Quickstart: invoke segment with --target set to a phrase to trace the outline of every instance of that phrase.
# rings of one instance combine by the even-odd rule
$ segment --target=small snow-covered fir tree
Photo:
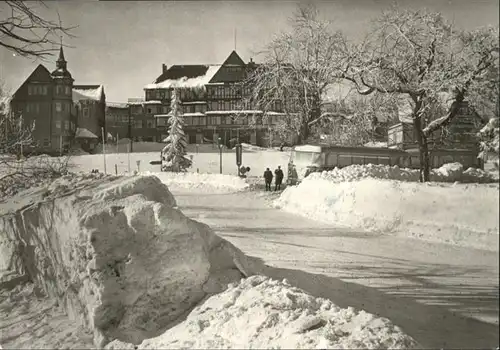
[[[178,90],[175,88],[172,94],[171,107],[169,122],[169,136],[164,141],[166,144],[162,151],[162,171],[182,172],[191,166],[191,160],[186,156],[187,139],[183,129],[184,125],[184,120],[182,113]]]
[[[478,156],[486,160],[488,159],[488,153],[498,154],[500,150],[499,146],[500,134],[499,130],[500,122],[499,118],[495,117],[490,119],[488,123],[484,126],[478,134],[480,141],[480,146],[481,152]],[[492,163],[496,166],[494,167],[498,167],[498,159]]]

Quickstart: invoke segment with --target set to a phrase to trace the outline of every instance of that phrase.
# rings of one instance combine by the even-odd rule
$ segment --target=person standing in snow
[[[280,166],[278,166],[278,167],[275,171],[275,191],[280,190],[281,190],[281,186],[284,176],[283,172]]]
[[[266,191],[271,191],[271,186],[273,177],[273,173],[271,172],[269,168],[268,167],[264,173],[264,177],[266,186]]]

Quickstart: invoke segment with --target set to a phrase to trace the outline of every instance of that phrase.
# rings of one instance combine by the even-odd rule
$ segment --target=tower
[[[67,68],[67,61],[65,60],[63,48],[61,39],[61,44],[58,58],[56,62],[56,68],[51,74],[54,83],[52,94],[53,100],[51,118],[51,148],[54,150],[58,150],[62,151],[63,148],[68,147],[70,143],[71,127],[72,117],[71,119],[72,104],[72,90],[74,80]]]

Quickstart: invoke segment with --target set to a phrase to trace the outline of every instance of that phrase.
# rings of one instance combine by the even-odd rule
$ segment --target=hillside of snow
[[[386,167],[382,174],[383,167],[354,166],[329,172],[311,174],[297,186],[287,188],[274,203],[276,207],[317,220],[347,227],[385,234],[396,234],[409,237],[495,251],[499,249],[498,235],[499,229],[499,184],[458,184],[409,182],[415,174],[411,172],[403,172]],[[463,174],[452,167],[446,174],[445,168],[434,171],[443,179],[463,178]]]

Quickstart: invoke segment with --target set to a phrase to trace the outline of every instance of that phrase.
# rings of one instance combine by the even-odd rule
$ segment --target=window
[[[166,114],[167,113],[169,112],[169,107],[167,106],[162,106],[161,109],[162,109],[162,113]]]
[[[44,139],[43,142],[43,146],[45,147],[49,147],[50,145],[50,140],[48,139]]]
[[[82,109],[82,114],[84,118],[88,118],[89,116],[89,109],[90,108],[86,107]]]
[[[64,129],[66,130],[70,130],[70,123],[69,121],[65,121],[64,124],[65,125]]]
[[[57,120],[56,122],[55,120],[55,126],[57,129],[61,129],[61,121]]]
[[[56,93],[59,95],[63,94],[63,86],[57,86],[56,89]]]
[[[155,120],[147,120],[146,122],[147,128],[155,128],[154,121]]]
[[[206,110],[206,105],[195,105],[194,112],[200,113],[204,113]]]
[[[224,104],[224,110],[228,111],[231,110],[231,103],[229,101],[225,101]]]
[[[75,129],[75,124],[72,122],[70,123],[71,131],[74,131]]]
[[[220,116],[216,116],[214,117],[210,117],[209,122],[212,125],[220,125],[221,123],[221,118]]]
[[[69,86],[65,86],[65,94],[67,95],[71,95],[71,88]]]
[[[33,95],[34,93],[33,88],[35,87],[31,85],[28,85],[28,95]]]
[[[142,112],[142,106],[138,105],[136,105],[131,107],[131,113],[134,114],[141,114]]]
[[[56,112],[61,112],[62,110],[62,106],[61,102],[56,102],[55,105]]]
[[[157,126],[168,126],[168,118],[157,118]]]
[[[193,121],[192,122],[192,117],[188,116],[189,117],[184,117],[185,126],[186,125],[192,125]]]
[[[43,95],[47,95],[48,93],[48,86],[44,85],[43,87],[42,85],[42,93]]]
[[[135,120],[133,124],[133,127],[136,128],[142,128],[143,126],[143,121],[141,120]]]
[[[39,103],[35,103],[34,105],[35,107],[35,111],[36,113],[40,113],[40,105]]]

